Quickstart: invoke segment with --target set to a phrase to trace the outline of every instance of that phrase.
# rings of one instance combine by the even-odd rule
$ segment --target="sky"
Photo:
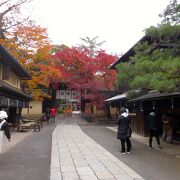
[[[98,36],[97,42],[105,41],[105,43],[100,47],[108,53],[117,54],[123,54],[133,46],[144,34],[143,30],[151,26],[156,26],[161,20],[158,15],[166,8],[170,1],[171,0],[33,0],[33,8],[32,12],[31,19],[35,20],[42,27],[47,28],[49,37],[54,44],[64,44],[70,47],[75,46],[82,43],[81,38],[89,37],[91,39]]]

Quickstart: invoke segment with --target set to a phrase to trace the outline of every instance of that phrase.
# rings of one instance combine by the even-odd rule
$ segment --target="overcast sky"
[[[115,53],[120,54],[124,53],[134,45],[144,34],[143,30],[151,26],[152,25],[156,26],[160,19],[158,15],[163,12],[167,5],[169,4],[170,0],[34,0],[34,7],[31,19],[35,19],[34,20],[43,27],[48,28],[48,33],[50,38],[54,44],[65,44],[69,46],[75,46],[81,42],[80,39],[82,36],[83,38],[87,36],[91,38],[98,36],[99,41],[106,41],[102,47],[102,49],[107,50],[108,53]]]

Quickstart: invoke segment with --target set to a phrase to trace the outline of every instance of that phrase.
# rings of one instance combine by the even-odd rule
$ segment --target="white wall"
[[[28,112],[28,108],[23,108],[22,111],[22,115],[37,115],[42,114],[42,101],[30,101],[29,104],[29,110]]]

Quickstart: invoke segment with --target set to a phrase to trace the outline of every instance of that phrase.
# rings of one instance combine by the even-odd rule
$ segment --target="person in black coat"
[[[156,140],[159,148],[161,148],[160,143],[159,132],[159,128],[158,117],[156,113],[155,112],[151,112],[147,117],[145,120],[146,125],[149,132],[149,145],[151,149],[152,147],[152,141],[153,137],[156,137]]]
[[[118,130],[117,135],[117,139],[120,139],[121,143],[121,153],[124,154],[126,153],[125,142],[127,146],[127,153],[130,153],[131,147],[131,140],[130,142],[131,131],[129,134],[130,127],[130,123],[131,119],[129,118],[128,113],[126,109],[127,108],[122,107],[120,110],[120,114],[117,120]]]

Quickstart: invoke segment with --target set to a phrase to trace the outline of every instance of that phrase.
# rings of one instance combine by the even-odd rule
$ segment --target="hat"
[[[4,111],[0,111],[0,119],[3,119],[8,117],[7,113]]]

